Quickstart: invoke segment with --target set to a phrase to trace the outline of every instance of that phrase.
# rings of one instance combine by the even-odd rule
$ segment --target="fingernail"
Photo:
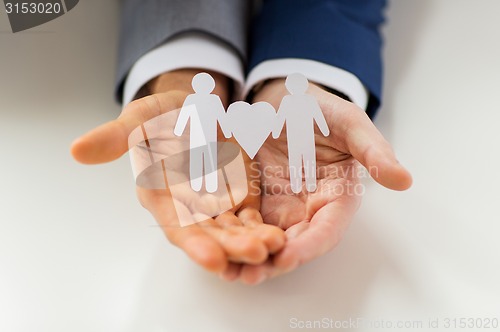
[[[262,283],[266,278],[266,275],[265,274],[261,274],[257,280],[256,281],[254,285],[258,285]]]

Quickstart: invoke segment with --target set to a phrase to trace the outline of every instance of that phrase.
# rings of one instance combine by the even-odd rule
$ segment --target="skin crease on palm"
[[[236,209],[223,213],[215,218],[190,226],[180,228],[177,224],[171,194],[166,190],[148,190],[137,187],[138,198],[142,205],[152,213],[170,241],[208,271],[215,272],[227,281],[238,279],[247,284],[254,284],[290,271],[332,249],[338,243],[359,205],[361,198],[354,190],[359,183],[357,176],[360,163],[369,169],[373,178],[386,187],[397,190],[407,189],[411,184],[411,176],[396,160],[391,148],[363,111],[355,106],[311,84],[308,92],[317,98],[331,131],[329,136],[316,135],[316,148],[318,172],[318,189],[313,193],[302,192],[296,195],[290,194],[288,177],[285,170],[288,162],[285,130],[278,139],[268,138],[253,163],[248,157],[245,162],[249,176],[249,195]],[[109,162],[118,158],[128,151],[128,136],[132,130],[146,121],[165,112],[180,108],[186,96],[192,92],[191,81],[193,76],[203,70],[185,69],[164,74],[149,83],[141,98],[127,105],[118,119],[96,128],[73,142],[71,151],[75,159],[86,164]],[[254,98],[253,102],[266,101],[278,109],[281,98],[287,94],[282,78],[268,82]],[[227,109],[229,98],[229,80],[218,73],[209,73],[216,79],[216,88],[213,93],[219,95]]]

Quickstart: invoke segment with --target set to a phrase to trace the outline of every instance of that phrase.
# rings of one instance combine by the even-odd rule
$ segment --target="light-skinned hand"
[[[170,242],[185,251],[187,255],[207,270],[218,274],[228,281],[236,279],[239,275],[242,264],[260,264],[266,261],[270,256],[283,248],[285,241],[284,231],[278,227],[264,224],[260,212],[260,197],[257,186],[249,186],[249,193],[246,199],[234,209],[202,222],[184,227],[179,227],[172,196],[170,190],[137,188],[137,195],[142,205],[149,210],[163,230]],[[85,164],[95,164],[109,162],[119,158],[129,150],[128,139],[131,132],[140,125],[157,116],[181,107],[187,95],[193,93],[191,82],[193,76],[203,70],[187,69],[167,73],[150,82],[142,92],[142,97],[125,106],[120,116],[115,120],[97,127],[76,140],[71,147],[71,153],[76,160]],[[228,92],[230,83],[228,79],[216,73],[209,73],[216,79],[216,88],[213,93],[219,95],[226,107],[230,97]],[[256,180],[247,157],[245,161],[249,180]]]
[[[284,130],[278,139],[268,138],[257,156],[257,161],[261,172],[262,196],[261,213],[265,223],[276,225],[286,231],[287,240],[284,249],[260,265],[241,265],[239,278],[245,283],[254,284],[291,271],[304,264],[326,253],[338,244],[361,202],[360,178],[362,164],[378,183],[393,190],[405,190],[411,186],[412,180],[410,173],[398,162],[390,145],[376,128],[365,112],[355,105],[311,83],[307,94],[315,96],[322,110],[330,130],[330,135],[326,138],[316,129],[316,150],[318,171],[317,190],[311,194],[304,190],[297,195],[291,194],[289,179],[286,173],[288,162],[286,134]],[[284,79],[269,81],[256,95],[253,102],[267,101],[278,110],[282,98],[289,93],[285,88]]]

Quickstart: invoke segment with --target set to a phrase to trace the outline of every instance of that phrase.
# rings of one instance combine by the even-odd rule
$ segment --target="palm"
[[[345,208],[349,205],[358,205],[359,197],[354,192],[359,182],[356,169],[358,164],[350,155],[341,152],[324,144],[324,138],[316,133],[316,143],[318,174],[317,189],[313,194],[303,190],[300,194],[290,195],[290,188],[289,177],[286,171],[288,164],[286,136],[283,132],[277,140],[269,139],[259,153],[258,161],[262,171],[261,179],[263,192],[262,198],[261,213],[266,223],[276,225],[292,233],[300,227],[303,231],[305,227],[313,227],[319,220],[315,216],[327,204],[336,204],[337,208]]]
[[[292,194],[288,175],[286,171],[288,166],[288,151],[286,135],[283,131],[278,139],[268,138],[259,153],[257,160],[260,164],[262,192],[261,213],[265,223],[276,225],[286,230],[287,242],[284,249],[272,259],[258,266],[246,266],[242,271],[242,278],[248,280],[262,280],[262,276],[271,277],[287,272],[325,253],[337,244],[359,205],[362,191],[359,183],[358,170],[360,163],[369,169],[374,166],[376,171],[372,175],[376,181],[389,188],[400,190],[408,188],[411,183],[411,176],[396,160],[390,146],[373,125],[364,112],[352,104],[326,92],[317,86],[311,84],[307,93],[315,96],[323,112],[331,134],[324,138],[316,127],[315,137],[317,168],[317,188],[315,192],[309,193],[305,190],[297,194]],[[289,93],[285,89],[283,80],[276,80],[268,83],[254,98],[254,102],[267,101],[278,109],[282,98]]]
[[[184,250],[190,257],[208,270],[220,273],[226,279],[233,279],[239,276],[244,282],[255,283],[290,270],[324,253],[336,244],[358,205],[359,201],[355,188],[358,183],[357,173],[358,161],[365,166],[375,166],[378,173],[372,174],[377,182],[391,189],[404,190],[411,185],[411,176],[396,160],[390,146],[361,110],[315,86],[311,86],[311,93],[317,97],[331,131],[330,137],[316,136],[316,155],[320,171],[317,190],[313,193],[288,194],[284,192],[289,185],[289,179],[286,173],[272,170],[285,170],[288,163],[286,140],[283,135],[276,140],[269,139],[262,148],[257,161],[260,162],[261,178],[264,190],[262,196],[251,191],[258,187],[253,180],[248,197],[237,207],[205,222],[179,228],[173,205],[174,197],[169,190],[137,188],[140,201],[155,217],[171,241]],[[129,134],[143,123],[165,112],[179,108],[190,90],[191,79],[197,70],[182,70],[162,75],[151,83],[151,89],[158,92],[169,91],[140,99],[126,107],[118,119],[103,125],[83,136],[73,144],[72,153],[77,160],[91,164],[108,162],[118,158],[129,149]],[[255,101],[267,101],[277,108],[286,92],[282,83],[277,80],[266,84],[265,88],[256,96]],[[227,79],[219,76],[219,90],[214,93],[227,98]],[[180,197],[187,209],[192,206],[191,191],[187,189],[187,194]],[[246,160],[248,175],[257,169]],[[268,255],[275,253],[274,257],[259,265]],[[288,239],[285,245],[284,231]]]
[[[277,227],[263,224],[259,211],[260,197],[258,193],[251,192],[252,187],[248,186],[250,191],[246,198],[237,206],[212,218],[212,210],[218,206],[218,200],[212,195],[197,194],[190,188],[189,183],[179,189],[179,179],[175,190],[165,182],[168,177],[162,163],[151,164],[150,155],[161,156],[179,155],[178,151],[183,151],[183,139],[173,139],[173,125],[169,122],[182,103],[187,93],[174,91],[146,97],[129,104],[123,111],[119,119],[100,126],[79,139],[73,144],[72,152],[76,159],[84,163],[99,163],[114,160],[127,151],[131,142],[142,143],[134,154],[135,169],[152,170],[146,180],[137,187],[138,196],[143,206],[149,210],[156,219],[170,241],[182,249],[195,261],[208,270],[222,274],[227,279],[233,279],[238,276],[240,263],[256,264],[262,262],[271,254],[282,248],[285,236],[282,230]],[[180,215],[189,216],[195,214],[205,216],[204,221],[179,228]],[[249,167],[250,160],[243,160],[248,175],[252,173]],[[170,160],[170,164],[183,163],[181,154],[179,159]],[[247,188],[247,183],[243,181],[243,185]],[[147,133],[147,137],[143,137],[143,133]]]
[[[317,188],[315,192],[310,193],[305,190],[305,182],[303,178],[303,190],[297,194],[292,194],[290,187],[290,178],[287,172],[288,166],[288,149],[286,137],[286,133],[282,132],[278,139],[269,138],[262,147],[257,160],[260,166],[262,191],[261,212],[264,222],[275,225],[286,231],[288,243],[283,253],[277,256],[277,263],[286,269],[297,266],[333,248],[348,225],[361,200],[358,175],[359,163],[348,153],[341,152],[331,145],[331,141],[322,136],[318,129],[315,135],[317,170]]]

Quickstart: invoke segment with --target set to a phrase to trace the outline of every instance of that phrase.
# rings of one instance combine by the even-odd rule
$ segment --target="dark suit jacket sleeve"
[[[341,68],[354,74],[366,86],[370,93],[367,110],[368,116],[373,117],[380,104],[382,81],[382,67],[381,54],[382,40],[379,29],[384,20],[383,13],[386,0],[264,0],[262,8],[252,25],[250,45],[249,71],[263,61],[282,58],[299,58],[313,60]]]
[[[172,37],[181,33],[191,31],[199,31],[212,35],[232,46],[245,60],[247,41],[247,19],[251,11],[250,8],[251,2],[247,0],[121,0],[121,18],[120,41],[116,86],[116,94],[117,100],[121,100],[124,79],[132,66],[138,59],[149,51],[162,44]]]

